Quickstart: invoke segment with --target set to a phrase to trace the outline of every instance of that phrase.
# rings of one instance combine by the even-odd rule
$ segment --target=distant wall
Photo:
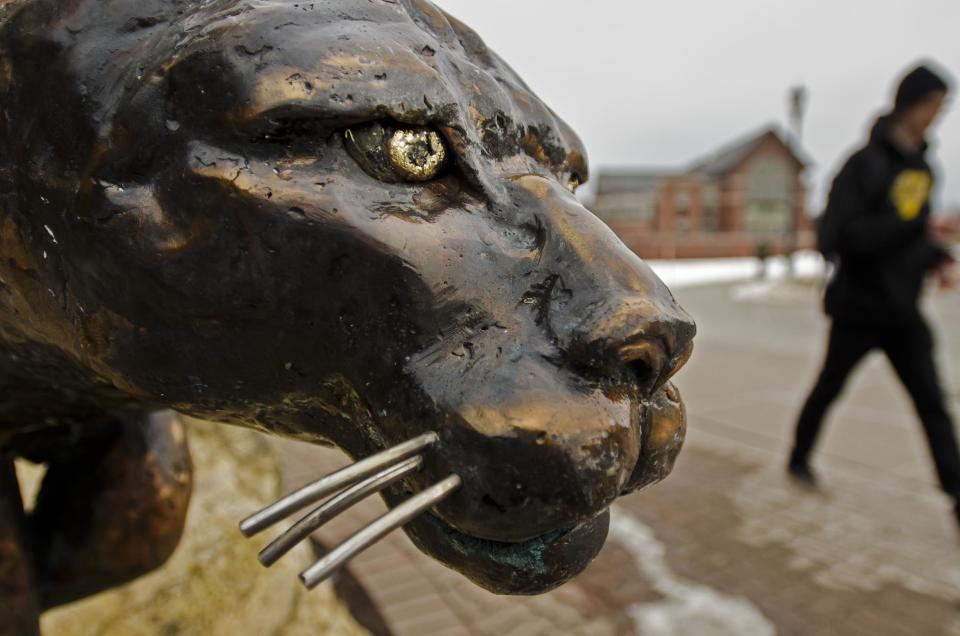
[[[664,232],[650,231],[643,224],[627,220],[609,220],[608,224],[627,246],[644,259],[669,259],[755,257],[761,244],[766,244],[769,255],[780,255],[797,250],[815,249],[815,233],[809,229],[798,233],[795,245],[791,245],[786,236],[768,236],[745,232]]]

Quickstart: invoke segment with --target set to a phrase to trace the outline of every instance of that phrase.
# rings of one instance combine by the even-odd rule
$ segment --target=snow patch
[[[706,586],[685,581],[674,574],[666,560],[666,549],[663,543],[659,542],[651,529],[620,508],[616,506],[611,509],[610,538],[617,542],[633,556],[637,569],[645,575],[656,590],[667,598],[660,601],[633,605],[627,609],[639,633],[649,636],[685,636],[693,634],[716,636],[775,636],[775,626],[746,598],[725,596]]]
[[[679,288],[699,285],[728,283],[760,278],[761,266],[757,258],[732,258],[723,259],[650,260],[646,262],[668,287]],[[802,278],[822,278],[825,270],[824,259],[815,251],[804,251],[794,254],[795,275]],[[767,278],[776,280],[786,278],[788,273],[787,261],[785,257],[770,257],[767,262]]]

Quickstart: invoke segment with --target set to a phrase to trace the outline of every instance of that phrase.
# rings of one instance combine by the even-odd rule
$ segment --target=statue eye
[[[387,143],[387,150],[391,164],[397,173],[412,181],[425,181],[435,178],[445,164],[447,152],[442,139],[435,131],[423,128],[399,129],[393,132]]]
[[[347,150],[366,172],[385,182],[422,182],[432,180],[440,175],[448,160],[448,152],[443,139],[437,132],[428,127],[393,125],[380,122],[374,122],[347,129],[344,134]]]

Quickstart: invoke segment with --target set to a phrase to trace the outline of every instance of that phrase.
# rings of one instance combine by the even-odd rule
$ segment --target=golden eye
[[[570,192],[575,193],[581,184],[580,178],[575,175],[570,177],[567,183],[567,187]]]
[[[401,128],[392,133],[387,142],[387,152],[391,166],[404,180],[415,181],[426,181],[435,178],[444,166],[447,158],[447,151],[443,141],[439,134],[432,130],[424,128]]]

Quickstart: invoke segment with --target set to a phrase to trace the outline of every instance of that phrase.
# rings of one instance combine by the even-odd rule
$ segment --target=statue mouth
[[[362,460],[301,488],[241,522],[241,531],[249,537],[313,504],[326,499],[260,552],[260,562],[268,567],[321,526],[366,496],[380,492],[391,510],[330,551],[300,576],[307,588],[316,586],[357,554],[401,526],[421,552],[466,576],[478,585],[494,593],[517,595],[541,594],[555,588],[581,572],[602,549],[608,532],[610,499],[592,515],[515,541],[486,538],[463,531],[440,516],[433,509],[466,485],[456,473],[425,488],[411,490],[403,479],[422,469],[426,453],[440,440],[438,434],[431,431]],[[633,470],[620,489],[620,496],[660,481],[670,472],[684,438],[686,419],[680,395],[670,382],[656,392],[651,399],[633,407],[640,410],[644,443]],[[502,522],[508,524],[512,521],[505,515]]]
[[[609,504],[592,517],[573,525],[561,526],[525,540],[513,542],[480,538],[455,528],[432,512],[428,512],[406,525],[404,530],[422,552],[459,572],[481,587],[498,594],[529,595],[545,593],[563,584],[584,570],[604,546],[609,524]],[[668,381],[648,399],[633,407],[640,410],[641,426],[644,430],[642,448],[633,471],[619,492],[620,497],[659,482],[669,474],[680,451],[686,430],[686,414],[682,399],[675,386]],[[393,502],[392,492],[387,499]]]
[[[403,477],[421,468],[422,456],[418,453],[437,442],[436,433],[428,433],[360,461],[307,485],[243,520],[240,525],[241,532],[250,537],[329,495],[326,501],[303,517],[260,552],[259,559],[263,565],[270,566],[319,527],[364,497],[379,490],[390,506],[390,510],[332,550],[299,576],[306,587],[313,588],[332,574],[349,560],[393,530],[402,527],[422,552],[458,571],[488,590],[504,594],[538,594],[554,588],[581,571],[596,555],[604,544],[608,525],[606,509],[595,518],[571,528],[557,529],[520,542],[510,543],[473,537],[454,528],[430,512],[431,508],[454,493],[461,485],[460,476],[453,475],[415,494],[403,488],[393,488]]]

